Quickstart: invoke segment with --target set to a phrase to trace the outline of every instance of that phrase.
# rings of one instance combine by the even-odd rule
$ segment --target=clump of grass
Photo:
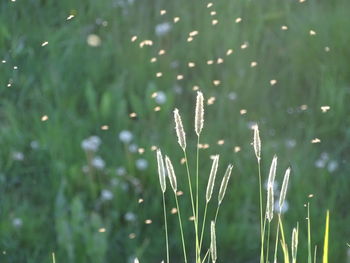
[[[199,143],[200,137],[204,124],[204,98],[202,93],[198,91],[197,95],[195,113],[194,130],[197,136],[197,144],[196,149],[197,153],[195,170],[196,178],[196,194],[193,196],[192,185],[192,179],[188,162],[186,150],[186,135],[178,108],[174,110],[175,129],[176,131],[178,142],[184,154],[192,209],[195,234],[194,241],[195,253],[195,263],[201,263],[209,259],[214,263],[217,261],[217,245],[216,232],[215,228],[219,211],[227,189],[229,180],[231,176],[233,165],[229,164],[222,179],[218,194],[218,201],[215,215],[208,215],[211,217],[210,232],[210,244],[204,255],[202,254],[203,238],[206,232],[206,227],[207,211],[208,205],[212,198],[219,162],[219,154],[212,156],[212,164],[208,179],[205,195],[205,204],[202,218],[202,224],[200,229],[198,219],[200,215],[198,190],[199,180],[198,176],[199,170],[198,159],[199,161]],[[257,124],[253,129],[254,130],[253,141],[253,146],[258,165],[259,197],[260,211],[260,242],[261,240],[260,263],[266,263],[271,262],[269,258],[271,225],[274,218],[277,218],[277,226],[276,230],[273,263],[278,262],[278,250],[280,245],[283,255],[283,263],[290,263],[290,256],[289,251],[291,251],[292,263],[296,263],[297,259],[299,228],[299,224],[292,229],[292,240],[289,248],[286,240],[282,217],[282,209],[285,203],[291,170],[291,166],[286,169],[278,202],[278,207],[275,212],[274,191],[274,187],[276,178],[278,157],[274,155],[271,163],[267,180],[266,205],[263,204],[261,162],[262,158],[261,151],[261,141]],[[169,157],[165,155],[165,166],[170,184],[174,193],[178,217],[183,252],[184,262],[192,261],[188,256],[186,248],[188,240],[184,240],[184,226],[182,223],[180,208],[177,195],[177,182],[175,170]],[[160,149],[157,149],[157,155],[158,171],[160,184],[163,196],[164,219],[165,225],[167,263],[170,262],[165,198],[166,186],[166,177],[163,157]],[[323,259],[323,263],[328,263],[329,214],[327,212]],[[308,262],[312,263],[311,248],[311,231],[310,206],[308,202],[307,208],[308,232]],[[316,248],[315,250],[314,260],[316,260]],[[273,217],[276,212],[278,217]]]

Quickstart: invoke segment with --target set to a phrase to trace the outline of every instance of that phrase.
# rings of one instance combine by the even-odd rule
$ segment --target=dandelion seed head
[[[133,138],[133,134],[130,131],[126,130],[122,130],[119,134],[119,138],[121,142],[125,143],[129,143],[131,142]]]
[[[270,79],[270,85],[272,86],[276,84],[277,82],[277,80],[276,79],[272,79],[271,81]]]
[[[227,57],[228,56],[232,54],[233,53],[233,49],[228,49],[226,52]]]
[[[172,27],[172,26],[169,22],[166,22],[156,25],[155,29],[155,33],[156,35],[161,37],[162,36],[163,36],[167,34],[171,31]]]
[[[94,34],[90,34],[87,36],[87,40],[86,40],[88,45],[92,47],[96,47],[100,46],[102,42],[100,37],[98,35]]]
[[[255,61],[253,61],[250,63],[250,67],[252,67],[252,68],[257,66],[259,64]]]

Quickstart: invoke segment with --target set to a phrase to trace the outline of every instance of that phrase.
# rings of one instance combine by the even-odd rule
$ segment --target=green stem
[[[269,221],[268,223],[268,231],[267,238],[267,242],[266,247],[267,245],[266,250],[266,262],[269,262],[269,250],[270,234],[270,225],[271,225]]]
[[[201,248],[203,239],[203,235],[206,221],[206,217],[207,211],[208,202],[206,202],[204,213],[203,222],[202,227],[200,240],[199,247],[199,257],[200,259]]]
[[[307,208],[307,212],[308,228],[308,263],[312,263],[311,248],[311,224],[310,220],[311,222],[310,215],[310,204],[308,201]]]
[[[163,193],[163,210],[164,214],[165,228],[166,243],[166,247],[167,263],[171,262],[169,260],[169,247],[168,236],[167,221],[166,208],[164,192]]]
[[[221,204],[219,203],[217,207],[214,221],[216,223],[219,211],[220,207]]]
[[[261,169],[260,160],[258,160],[258,168],[259,186],[259,191],[260,209],[260,223],[261,245],[260,262],[261,263],[265,262],[264,261],[264,235],[265,231],[263,231],[263,216],[262,199],[262,190]]]
[[[274,262],[277,262],[277,253],[278,247],[279,231],[279,225],[280,223],[278,219],[277,228],[276,238],[275,245],[274,258]],[[279,216],[280,218],[280,213]]]
[[[198,211],[199,207],[199,143],[200,135],[198,135],[197,139],[197,143],[196,164],[196,212],[195,217],[197,228],[198,226],[198,221],[199,215]],[[200,259],[200,256],[201,242],[198,248],[196,245],[196,260],[198,260],[198,256]]]
[[[207,257],[210,258],[208,257],[210,250],[210,248],[209,248],[206,253],[204,257],[202,262],[204,262]]]
[[[180,210],[178,202],[178,199],[176,193],[174,192],[176,203],[178,215],[178,217],[180,228],[182,243],[184,257],[185,263],[187,263],[187,259],[185,243],[184,239],[182,223],[181,217]]]
[[[187,155],[185,150],[183,150],[185,161],[187,173],[189,187],[190,193],[191,202],[193,215],[194,219],[195,234],[196,256],[196,261],[197,263],[199,258],[198,252],[199,248],[198,233],[198,223],[197,225],[198,219],[196,218],[195,207],[193,197],[192,186],[189,169]]]

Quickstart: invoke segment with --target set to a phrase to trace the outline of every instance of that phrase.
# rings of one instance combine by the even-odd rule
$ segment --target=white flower
[[[82,168],[83,173],[88,173],[89,171],[89,167],[86,165],[85,164]]]
[[[158,91],[156,96],[155,98],[155,102],[159,104],[164,104],[166,102],[167,98],[166,94],[162,91]]]
[[[228,94],[228,98],[233,101],[234,100],[238,99],[237,98],[237,94],[235,92],[231,92]]]
[[[30,147],[33,149],[38,149],[39,147],[40,146],[38,141],[31,141],[30,143]]]
[[[148,164],[147,160],[143,159],[139,159],[137,160],[136,161],[136,166],[138,170],[146,170],[148,166]]]
[[[118,176],[122,176],[126,174],[126,169],[123,167],[119,167],[116,169],[116,173]]]
[[[128,130],[124,130],[119,133],[119,137],[120,141],[122,141],[124,143],[130,143],[133,138],[133,134],[129,131]]]
[[[329,162],[327,168],[330,173],[332,173],[336,170],[338,169],[338,162],[334,160],[333,160]]]
[[[101,193],[101,199],[105,201],[112,200],[114,196],[114,195],[110,190],[104,189],[103,189]]]
[[[282,214],[288,211],[289,207],[289,205],[287,201],[288,200],[285,200],[281,208],[281,212]],[[279,200],[277,200],[274,205],[275,211],[279,211],[280,207],[279,206]]]
[[[135,144],[131,144],[129,147],[129,151],[132,153],[136,153],[138,150],[138,146]]]
[[[101,41],[102,42],[100,37],[98,35],[94,34],[91,34],[87,36],[87,40],[86,40],[88,45],[93,47],[97,47],[101,45]]]
[[[289,148],[294,148],[296,145],[296,140],[292,139],[287,139],[285,142],[286,147]]]
[[[14,218],[12,221],[12,225],[17,228],[21,227],[23,224],[23,222],[21,218]]]
[[[174,93],[175,92],[177,94],[182,94],[183,92],[183,88],[180,86],[176,84],[173,86]]]
[[[322,159],[319,159],[315,161],[315,167],[320,168],[324,168],[326,164],[326,161]]]
[[[12,153],[12,158],[17,161],[23,161],[24,159],[24,154],[21,152],[16,152],[18,151]]]
[[[169,22],[166,22],[156,25],[155,30],[156,35],[158,36],[162,36],[166,34],[170,31],[172,27],[170,23]]]
[[[95,168],[99,170],[102,170],[105,166],[105,161],[99,156],[97,156],[93,158],[91,162],[91,165]]]
[[[127,221],[131,222],[136,220],[136,216],[135,214],[131,212],[127,212],[124,216],[124,219]]]
[[[97,136],[92,136],[88,138],[83,140],[81,144],[81,146],[85,151],[89,151],[96,152],[98,149],[101,143],[101,139]]]

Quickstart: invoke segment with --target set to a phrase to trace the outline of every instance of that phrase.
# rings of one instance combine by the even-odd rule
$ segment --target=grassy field
[[[188,134],[189,162],[194,163],[196,138],[192,127],[196,88],[202,90],[207,101],[205,130],[201,139],[211,147],[202,150],[201,165],[203,187],[206,183],[210,167],[209,156],[220,152],[222,163],[234,162],[232,181],[216,227],[219,262],[259,262],[259,218],[257,168],[252,145],[252,124],[259,123],[263,147],[262,158],[262,174],[266,179],[270,163],[275,152],[280,158],[276,176],[280,187],[285,169],[291,164],[292,172],[284,221],[288,239],[297,220],[300,228],[299,262],[306,262],[307,240],[306,210],[304,204],[310,201],[314,244],[318,246],[321,260],[326,209],[330,209],[330,262],[346,262],[350,260],[346,243],[350,241],[349,210],[350,110],[350,39],[349,0],[326,1],[322,0],[290,1],[225,0],[214,2],[210,8],[207,1],[105,0],[101,1],[3,0],[0,5],[0,261],[5,263],[26,262],[49,262],[52,252],[56,253],[56,262],[131,262],[134,256],[142,262],[159,262],[165,258],[161,193],[158,180],[154,146],[160,146],[172,158],[177,170],[185,169],[180,163],[182,154],[176,142],[172,113],[174,107],[179,108]],[[182,254],[179,239],[170,239],[173,262],[180,262]],[[176,216],[169,213],[170,235],[177,235]],[[188,206],[186,194],[180,201],[184,207]],[[83,150],[87,145],[95,151]],[[217,171],[222,176],[225,167]],[[170,208],[175,205],[169,197]],[[317,137],[320,143],[311,143]]]

